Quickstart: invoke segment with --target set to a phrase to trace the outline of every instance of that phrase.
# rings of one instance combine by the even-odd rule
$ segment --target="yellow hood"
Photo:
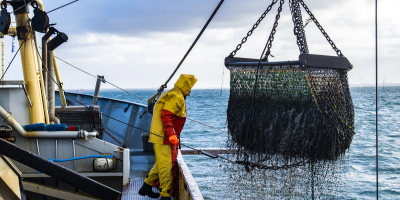
[[[178,88],[179,89],[183,92],[184,96],[188,96],[189,94],[189,92],[193,86],[194,86],[198,79],[193,75],[185,74],[181,74],[181,75],[177,81],[174,86],[174,88]]]

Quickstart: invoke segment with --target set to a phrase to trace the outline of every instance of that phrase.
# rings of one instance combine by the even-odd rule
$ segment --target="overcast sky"
[[[81,0],[75,3],[56,11],[49,13],[50,23],[57,23],[56,28],[68,35],[69,41],[56,49],[56,55],[84,70],[96,75],[104,75],[107,80],[123,88],[157,88],[165,82],[192,43],[214,9],[220,0],[120,0],[116,1],[96,0]],[[199,80],[194,88],[221,88],[223,72],[223,88],[229,88],[229,71],[224,66],[223,61],[242,39],[268,6],[272,0],[226,0],[201,38],[169,85],[170,89],[181,73],[194,74]],[[304,0],[336,45],[355,67],[349,74],[350,84],[371,83],[375,82],[374,0],[335,0]],[[381,83],[386,76],[386,83],[399,83],[398,50],[400,46],[400,19],[392,16],[400,5],[399,0],[379,0],[379,78]],[[275,57],[270,61],[297,60],[299,54],[288,4],[286,0],[271,52]],[[271,29],[278,7],[278,2],[236,56],[242,57],[259,58]],[[63,63],[58,61],[61,77],[66,89],[92,89],[95,84],[95,79]],[[326,40],[314,24],[311,23],[305,28],[310,54],[336,55]],[[19,54],[6,75],[7,80],[23,80]],[[71,0],[61,0],[55,1],[43,0],[47,11],[69,2]],[[15,53],[11,53],[11,37],[6,37],[5,41],[6,65]],[[303,21],[310,17],[303,9]],[[103,84],[101,88],[114,88],[108,84]],[[18,49],[18,43],[14,42],[15,49]]]

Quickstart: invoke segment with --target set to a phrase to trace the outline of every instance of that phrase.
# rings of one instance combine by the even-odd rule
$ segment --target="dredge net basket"
[[[259,71],[255,94],[253,98],[253,86],[256,74],[256,66],[241,66],[229,67],[231,74],[230,95],[227,113],[227,117],[230,140],[230,148],[239,150],[239,154],[250,159],[252,163],[259,163],[273,155],[279,155],[286,159],[291,158],[303,158],[307,160],[335,160],[349,148],[354,134],[354,108],[350,94],[347,76],[347,70],[319,67],[303,67],[287,64],[288,65],[262,66]],[[253,99],[253,109],[252,117],[249,110]]]
[[[305,66],[297,62],[274,64],[265,63],[260,66],[253,99],[253,88],[255,83],[257,68],[254,64],[248,66],[245,61],[242,65],[226,65],[231,74],[229,103],[227,113],[228,135],[228,148],[236,153],[228,156],[240,165],[228,166],[226,170],[231,172],[232,181],[253,184],[254,196],[269,194],[269,196],[278,198],[294,196],[305,198],[316,196],[329,198],[341,178],[341,172],[346,168],[343,161],[337,159],[343,157],[350,146],[354,133],[354,108],[349,88],[347,73],[348,69],[334,68],[315,66]],[[253,100],[253,112],[249,111]]]

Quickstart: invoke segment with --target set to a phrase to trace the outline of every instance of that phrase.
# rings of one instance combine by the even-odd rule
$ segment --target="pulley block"
[[[6,8],[7,6],[5,2],[4,1],[1,3],[0,20],[0,29],[1,33],[6,34],[8,33],[8,30],[10,26],[11,20],[9,12],[8,14]]]
[[[34,16],[32,19],[32,26],[35,31],[43,33],[46,33],[49,27],[49,19],[47,13],[38,8],[38,4],[35,2],[33,2],[32,5],[34,8]]]

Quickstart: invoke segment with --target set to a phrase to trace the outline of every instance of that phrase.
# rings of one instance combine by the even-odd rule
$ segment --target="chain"
[[[307,19],[304,24],[303,28],[305,28],[312,20],[311,16],[310,18]]]
[[[236,49],[230,53],[230,57],[232,57],[236,55],[237,51],[239,51],[244,43],[246,43],[248,37],[252,35],[253,32],[258,26],[265,17],[269,12],[272,8],[274,4],[276,4],[278,0],[273,0],[272,2],[261,16],[256,23],[255,23],[250,31],[248,31],[247,35],[242,39],[241,43],[237,45]]]
[[[338,56],[343,56],[343,55],[340,50],[339,50],[331,39],[322,27],[315,17],[304,2],[303,0],[299,0],[300,4],[302,5],[305,10],[309,15],[316,25],[321,32],[325,37],[329,43],[335,51],[336,52]]]
[[[299,2],[301,0],[289,0],[290,12],[291,10],[292,16],[292,20],[294,24],[294,34],[296,35],[297,39],[297,44],[301,53],[307,53],[309,52],[304,29],[301,12]]]
[[[307,164],[312,162],[309,160],[307,161],[303,161],[297,162],[293,164],[287,164],[279,166],[271,166],[259,164],[255,164],[250,162],[244,161],[237,161],[234,163],[238,164],[245,165],[246,170],[249,171],[250,167],[253,168],[264,169],[271,170],[288,169],[303,166]]]
[[[284,0],[280,0],[280,5],[278,9],[278,14],[277,12],[276,18],[274,23],[273,28],[270,34],[267,47],[268,49],[265,54],[265,55],[264,59],[265,58],[267,59],[270,54],[271,56],[271,51],[270,51],[272,47],[272,43],[274,39],[274,36],[276,32],[276,28],[278,27],[278,21],[280,18],[280,14],[282,10],[282,7],[284,3]]]

